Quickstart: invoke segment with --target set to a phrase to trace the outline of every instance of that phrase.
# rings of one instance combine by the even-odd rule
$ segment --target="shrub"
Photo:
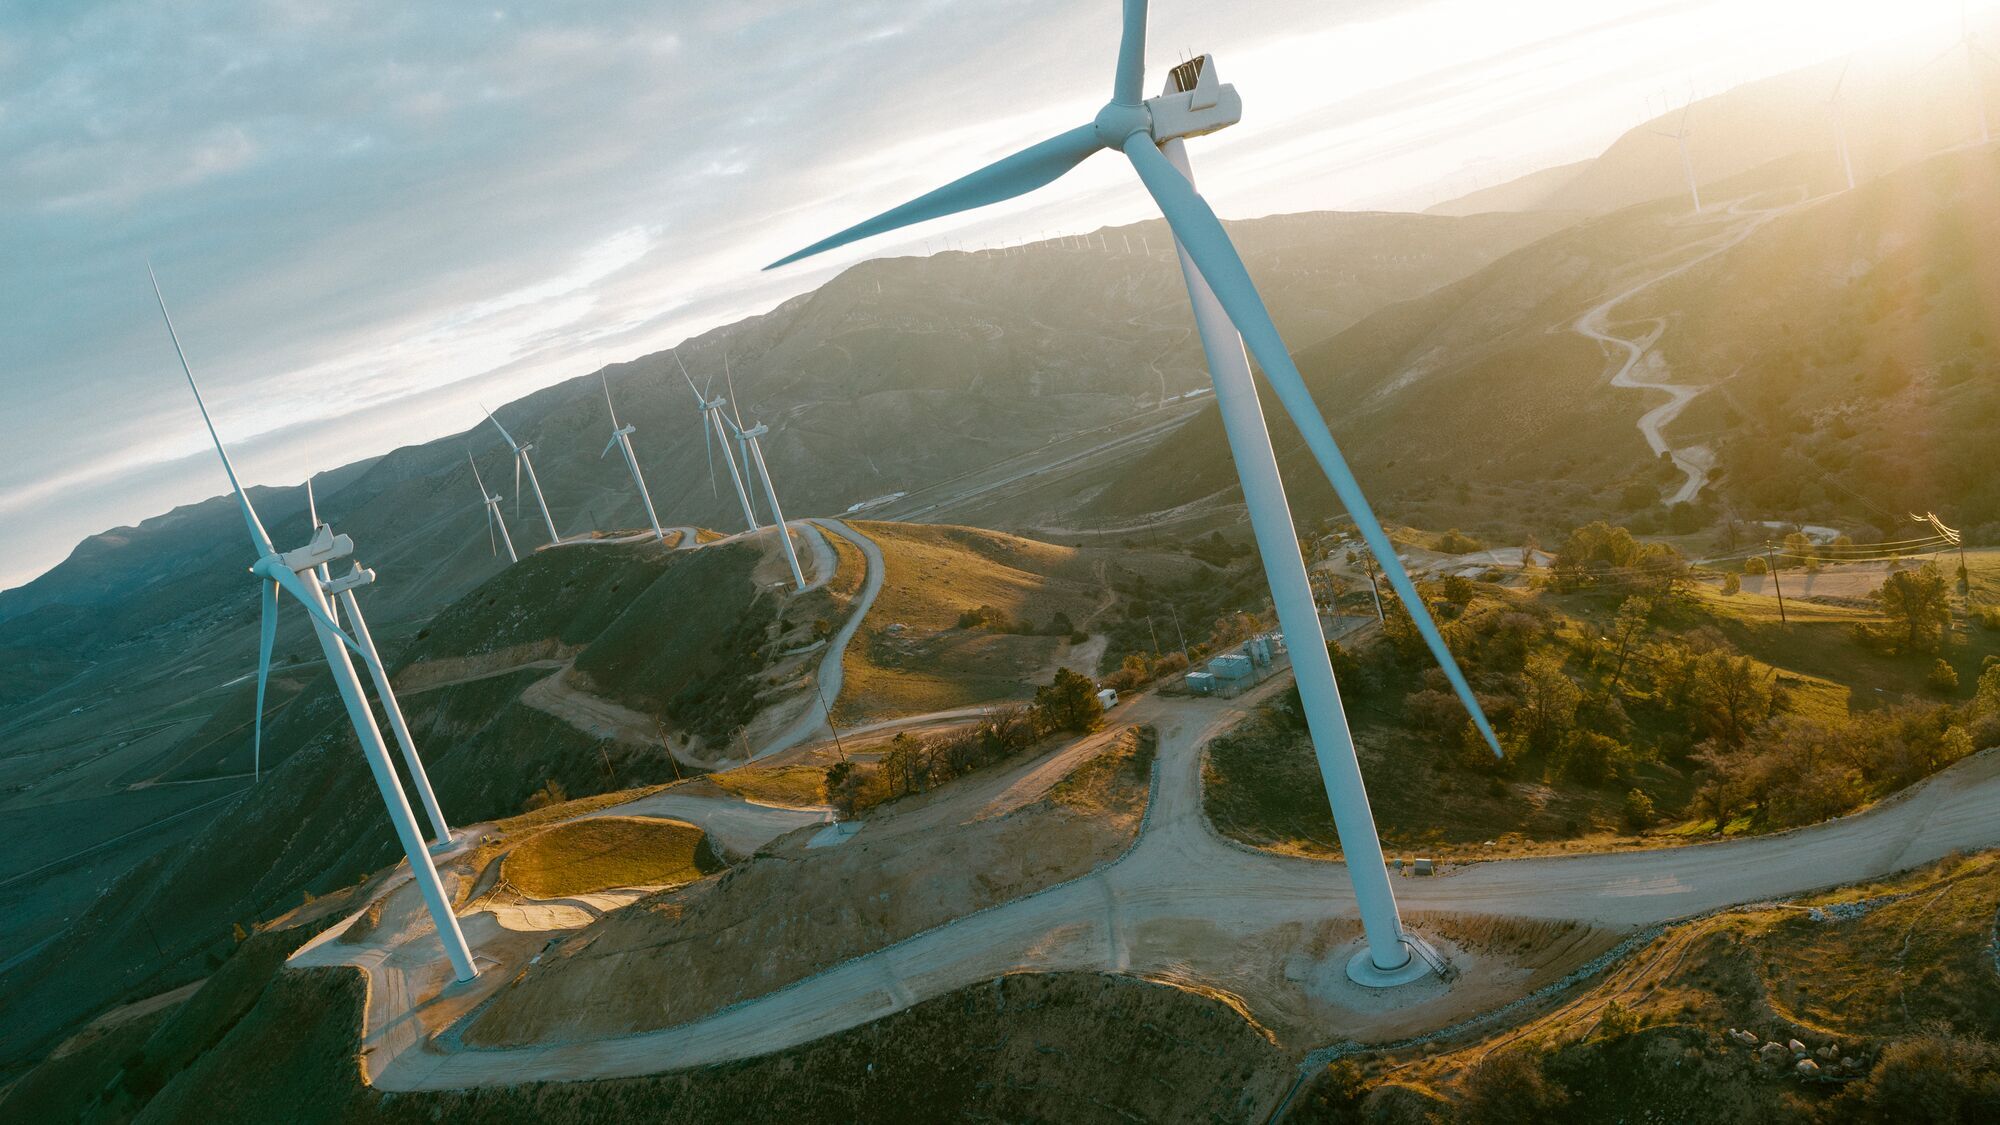
[[[1439,537],[1436,549],[1441,553],[1459,555],[1485,549],[1485,543],[1454,528],[1444,533]]]
[[[530,812],[566,802],[569,798],[565,788],[559,781],[552,778],[546,780],[543,786],[529,795],[522,805],[522,812]]]
[[[1085,733],[1097,729],[1102,723],[1103,710],[1096,697],[1097,688],[1091,679],[1066,667],[1058,669],[1051,684],[1037,689],[1032,708],[1037,722],[1044,730],[1065,730],[1077,733]]]
[[[1623,803],[1622,814],[1624,823],[1629,830],[1636,833],[1641,832],[1653,824],[1655,817],[1654,802],[1647,794],[1636,788],[1628,790]]]
[[[1960,682],[1958,674],[1951,664],[1940,657],[1934,663],[1926,677],[1926,684],[1932,690],[1940,694],[1951,694],[1957,690]]]
[[[1876,1119],[1904,1123],[1938,1123],[2000,1120],[2000,1049],[1975,1036],[1957,1036],[1946,1026],[1933,1026],[1920,1035],[1894,1043],[1885,1049],[1871,1074],[1855,1093]]]
[[[1540,1060],[1532,1048],[1516,1048],[1488,1056],[1473,1069],[1466,1079],[1461,1102],[1462,1120],[1473,1125],[1531,1125],[1549,1120],[1568,1099],[1566,1090],[1549,1080],[1543,1072]]]
[[[1743,573],[1751,575],[1764,575],[1768,573],[1768,565],[1762,557],[1752,557],[1744,561]]]
[[[1741,580],[1735,572],[1725,573],[1721,588],[1722,596],[1733,596],[1739,594],[1741,590]]]

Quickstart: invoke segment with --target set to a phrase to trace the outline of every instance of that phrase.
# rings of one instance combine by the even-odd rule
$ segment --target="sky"
[[[380,0],[251,0],[164,4],[143,0],[0,0],[0,589],[23,583],[61,560],[81,538],[217,494],[226,486],[177,367],[145,274],[152,261],[197,375],[246,483],[275,484],[471,427],[488,406],[764,310],[865,258],[1018,241],[1148,218],[1147,201],[1116,157],[1101,155],[1035,196],[885,236],[770,274],[761,265],[997,157],[1087,120],[1108,95],[1119,20],[1114,0],[843,0],[814,3],[576,0],[483,6]],[[1584,158],[1671,103],[1906,35],[1948,42],[1957,30],[1957,0],[1273,0],[1228,4],[1157,0],[1147,56],[1149,93],[1175,61],[1206,50],[1246,102],[1243,123],[1190,145],[1204,194],[1225,218],[1322,209],[1414,209],[1545,166]]]

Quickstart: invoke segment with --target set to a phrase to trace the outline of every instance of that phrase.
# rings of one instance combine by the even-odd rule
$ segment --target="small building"
[[[1210,695],[1216,690],[1216,679],[1211,673],[1204,671],[1195,671],[1187,674],[1184,681],[1188,689],[1193,693],[1199,695]]]
[[[1219,686],[1236,686],[1247,682],[1254,677],[1255,668],[1250,658],[1240,653],[1227,653],[1210,660],[1206,669],[1215,679]]]
[[[1118,703],[1118,692],[1114,689],[1105,688],[1097,691],[1097,699],[1102,709],[1108,711]]]

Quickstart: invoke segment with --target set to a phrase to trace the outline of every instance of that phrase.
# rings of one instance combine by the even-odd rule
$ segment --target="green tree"
[[[1934,562],[1928,562],[1919,568],[1896,571],[1889,576],[1874,597],[1901,636],[1900,644],[1904,652],[1912,653],[1936,651],[1950,622],[1949,589],[1943,574]]]
[[[1629,597],[1621,604],[1612,624],[1611,637],[1614,653],[1614,667],[1609,683],[1609,688],[1616,689],[1622,680],[1629,657],[1634,647],[1650,628],[1654,607],[1653,600],[1640,596]]]
[[[1096,686],[1091,679],[1064,666],[1058,669],[1051,684],[1037,689],[1034,699],[1033,708],[1039,724],[1044,730],[1063,730],[1086,734],[1102,725],[1103,709],[1096,698]]]
[[[1574,727],[1577,710],[1583,699],[1583,691],[1563,669],[1564,662],[1560,653],[1542,652],[1530,656],[1520,678],[1522,704],[1517,712],[1518,722],[1531,747],[1543,750],[1555,748]]]
[[[1651,826],[1655,817],[1654,801],[1645,793],[1635,787],[1628,791],[1623,802],[1622,815],[1626,827],[1632,832],[1640,832]]]
[[[1926,678],[1927,685],[1936,693],[1948,695],[1957,691],[1960,682],[1958,674],[1954,667],[1943,658],[1939,658],[1934,663]]]
[[[1747,656],[1733,656],[1721,651],[1710,651],[1695,658],[1690,669],[1688,695],[1696,710],[1698,720],[1706,732],[1733,745],[1741,745],[1757,725],[1770,716],[1775,702],[1774,683],[1775,675],[1762,672],[1754,660]]]

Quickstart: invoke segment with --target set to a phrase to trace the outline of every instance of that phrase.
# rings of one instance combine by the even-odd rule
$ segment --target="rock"
[[[1821,1060],[1834,1060],[1838,1055],[1838,1051],[1835,1045],[1829,1044],[1818,1049],[1815,1053]]]
[[[1760,1037],[1755,1033],[1748,1030],[1732,1030],[1730,1034],[1738,1044],[1755,1048],[1760,1041]]]
[[[1849,1071],[1858,1071],[1860,1067],[1860,1063],[1855,1059],[1851,1057],[1842,1057],[1839,1064],[1841,1069]]]
[[[1771,1064],[1782,1063],[1788,1057],[1788,1053],[1783,1045],[1773,1042],[1767,1042],[1758,1050],[1757,1054],[1760,1061]]]
[[[1807,1052],[1806,1046],[1800,1041],[1794,1038],[1787,1041],[1786,1047],[1796,1056],[1804,1056]]]
[[[1813,1060],[1809,1058],[1798,1060],[1795,1070],[1801,1075],[1807,1077],[1814,1077],[1819,1075],[1821,1067]]]

